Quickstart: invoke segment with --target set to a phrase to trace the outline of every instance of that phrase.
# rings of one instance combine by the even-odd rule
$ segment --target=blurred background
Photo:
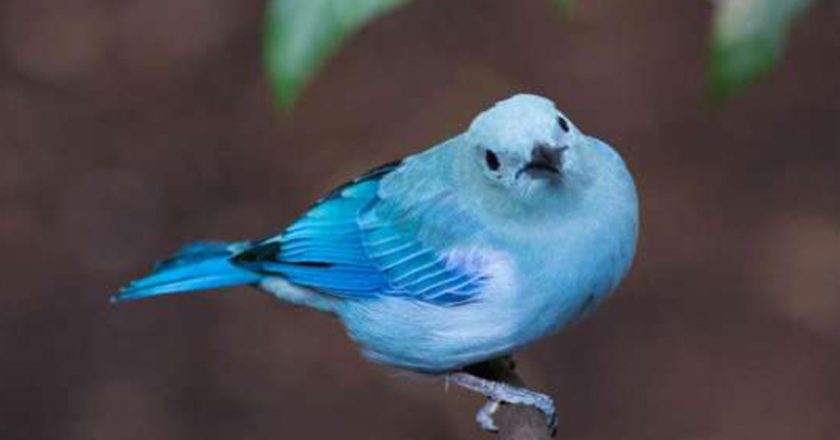
[[[517,91],[549,95],[581,128],[618,146],[638,181],[642,211],[641,241],[635,267],[619,293],[589,320],[520,354],[520,370],[530,384],[555,396],[559,409],[561,439],[834,439],[840,425],[840,2],[820,1],[796,25],[784,60],[767,78],[719,105],[708,105],[705,79],[711,2],[582,0],[565,19],[546,1],[419,0],[377,20],[354,37],[305,89],[290,114],[276,110],[260,62],[263,1],[223,0],[4,0],[0,5],[0,421],[0,439],[283,439],[292,438],[487,439],[472,422],[480,397],[364,361],[334,319],[284,305],[244,288],[111,306],[107,296],[185,241],[202,238],[243,239],[275,233],[327,190],[370,167],[425,148],[461,131],[477,112]]]

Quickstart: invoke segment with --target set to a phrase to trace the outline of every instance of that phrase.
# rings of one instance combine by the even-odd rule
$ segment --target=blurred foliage
[[[345,39],[368,22],[410,0],[269,0],[265,36],[264,58],[270,80],[273,86],[278,105],[283,108],[289,108],[307,81],[329,57],[335,53]],[[801,15],[815,0],[715,0],[712,39],[711,81],[712,93],[717,97],[729,96],[768,71],[779,59],[790,27],[795,19]],[[560,11],[568,12],[574,4],[574,0],[551,0]]]
[[[327,58],[336,52],[343,40],[366,23],[379,15],[407,2],[406,0],[269,0],[265,28],[264,60],[279,106],[287,108],[292,104],[300,89],[317,70]]]
[[[552,1],[556,7],[561,8],[559,9],[563,12],[569,12],[574,4],[574,0],[552,0]]]
[[[814,0],[717,0],[714,17],[711,74],[712,91],[718,97],[725,97],[742,88],[748,83],[770,70],[780,57],[783,49],[787,34],[794,20],[798,17],[812,4]]]

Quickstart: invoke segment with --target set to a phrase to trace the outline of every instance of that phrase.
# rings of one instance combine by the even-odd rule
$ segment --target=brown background
[[[548,1],[418,1],[366,28],[333,59],[306,91],[290,118],[274,110],[259,66],[261,0],[3,0],[0,12],[0,439],[305,439],[484,439],[471,420],[481,399],[460,390],[445,392],[441,381],[413,377],[363,361],[334,319],[282,305],[243,289],[111,306],[107,295],[183,242],[198,238],[246,239],[277,231],[323,192],[371,166],[422,149],[460,131],[479,110],[519,90],[550,95],[580,127],[619,146],[637,179],[642,201],[642,236],[635,268],[618,295],[589,320],[520,354],[520,365],[529,382],[555,396],[561,413],[561,439],[835,439],[840,423],[840,2],[823,0],[796,26],[785,62],[764,81],[716,109],[706,105],[704,77],[711,2],[583,0],[566,21],[551,9]]]

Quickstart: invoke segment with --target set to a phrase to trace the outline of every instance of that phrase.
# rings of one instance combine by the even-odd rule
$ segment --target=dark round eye
[[[487,165],[490,170],[495,171],[499,169],[500,165],[499,159],[495,153],[490,150],[486,150],[485,155],[485,160]]]
[[[558,116],[557,121],[559,125],[564,132],[568,133],[570,129],[567,120],[561,116]]]

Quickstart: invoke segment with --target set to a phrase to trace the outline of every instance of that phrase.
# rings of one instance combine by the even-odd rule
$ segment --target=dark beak
[[[548,178],[560,176],[561,174],[563,155],[568,146],[558,147],[552,147],[543,144],[539,144],[532,149],[531,159],[524,167],[517,172],[517,177],[524,172],[534,178]]]

